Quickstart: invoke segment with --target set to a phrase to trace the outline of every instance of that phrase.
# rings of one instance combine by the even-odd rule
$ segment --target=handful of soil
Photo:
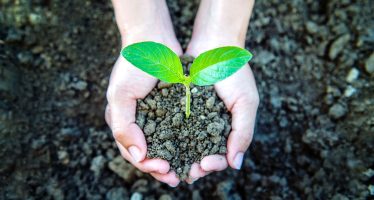
[[[185,180],[188,176],[191,165],[195,162],[199,163],[203,157],[215,154],[226,154],[226,141],[231,129],[231,117],[224,104],[217,96],[213,86],[203,87],[191,86],[191,114],[188,120],[185,116],[185,87],[181,84],[171,84],[160,82],[144,100],[138,100],[136,122],[143,130],[147,143],[147,157],[152,158],[161,158],[167,160],[180,179]],[[183,68],[187,69],[192,59],[188,59],[182,57]]]

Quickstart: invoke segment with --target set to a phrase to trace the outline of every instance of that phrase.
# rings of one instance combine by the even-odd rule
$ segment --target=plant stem
[[[186,92],[185,110],[186,118],[189,118],[190,114],[190,108],[191,96],[190,89],[190,85],[189,83],[185,84],[187,83],[184,84]]]

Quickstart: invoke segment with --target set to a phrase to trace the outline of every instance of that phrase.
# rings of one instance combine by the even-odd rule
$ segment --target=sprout
[[[156,42],[141,42],[130,45],[123,49],[121,53],[124,58],[136,67],[145,72],[165,82],[172,83],[179,83],[184,85],[186,90],[186,105],[185,112],[187,119],[190,115],[190,106],[191,98],[190,87],[191,83],[200,86],[212,85],[232,75],[247,63],[252,58],[252,54],[248,51],[239,47],[229,46],[213,49],[200,54],[193,62],[190,67],[190,74],[186,76],[183,72],[183,68],[180,59],[174,52],[164,45]]]

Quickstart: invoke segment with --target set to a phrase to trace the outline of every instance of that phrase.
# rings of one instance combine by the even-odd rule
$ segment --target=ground
[[[0,0],[0,172],[0,199],[130,199],[211,199],[374,199],[374,38],[374,3],[369,0],[356,1],[346,0],[317,1],[313,0],[291,0],[286,2],[278,0],[256,1],[254,12],[250,23],[246,46],[255,56],[250,63],[256,78],[261,101],[258,113],[255,135],[246,157],[243,169],[239,171],[228,169],[222,172],[214,173],[190,185],[183,183],[177,189],[169,187],[138,171],[121,159],[110,132],[104,121],[105,95],[111,68],[120,51],[120,41],[110,1],[81,0],[77,1],[38,0],[34,1],[22,0],[15,1]],[[169,1],[168,3],[179,41],[185,47],[191,35],[193,20],[198,5],[197,1]]]

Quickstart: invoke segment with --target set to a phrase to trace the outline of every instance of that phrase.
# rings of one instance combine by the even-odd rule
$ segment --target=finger
[[[157,180],[161,182],[163,182],[167,184],[172,187],[177,187],[180,182],[180,181],[176,175],[177,174],[173,171],[168,172],[170,173],[165,174],[155,173],[151,173],[152,176]]]
[[[200,163],[201,169],[205,171],[206,172],[217,171],[221,171],[227,168],[228,164],[225,156],[221,155],[210,155],[203,158]]]
[[[232,129],[227,142],[227,160],[230,166],[235,169],[240,169],[242,164],[244,153],[247,149],[252,139],[259,99],[255,81],[250,67],[246,65],[233,75],[220,82],[216,83],[215,87],[218,94],[225,94],[220,96],[228,109],[232,115]],[[237,87],[244,84],[247,87]]]
[[[242,165],[243,161],[244,153],[247,149],[252,140],[253,128],[249,125],[253,119],[250,118],[254,117],[247,111],[244,110],[248,108],[244,108],[240,113],[238,112],[232,113],[232,128],[231,132],[227,141],[227,159],[230,166],[235,169],[240,169]],[[245,106],[239,106],[238,104],[237,109]]]
[[[169,172],[170,168],[170,166],[168,162],[162,159],[154,158],[156,159],[149,159],[147,158],[140,162],[134,162],[126,148],[125,148],[118,142],[116,142],[118,147],[120,151],[122,156],[137,168],[143,172],[148,173],[154,172],[162,174],[165,174]]]
[[[156,172],[164,174],[168,172],[170,168],[170,166],[168,162],[162,159],[145,159],[141,162],[134,162],[134,161],[128,151],[121,143],[117,142],[116,142],[122,156],[136,167],[143,172],[147,173],[152,172]],[[106,107],[105,118],[106,120],[108,125],[110,126],[111,122],[111,110],[109,106]]]
[[[130,155],[129,151],[118,141],[116,139],[116,143],[118,147],[121,152],[121,153],[124,158],[132,163],[138,163],[134,159],[132,155]],[[110,128],[112,128],[111,126],[112,122],[111,117],[111,113],[110,115],[111,110],[109,106],[106,107],[105,115],[105,119]]]
[[[146,141],[143,133],[139,126],[135,122],[136,100],[131,98],[126,97],[121,99],[121,101],[112,100],[108,106],[106,112],[106,120],[110,127],[113,133],[115,140],[122,144],[123,148],[124,146],[130,154],[132,159],[136,162],[139,162],[145,159],[147,148]]]
[[[189,172],[189,176],[186,180],[187,183],[191,184],[196,181],[200,178],[206,176],[207,174],[207,172],[202,169],[200,165],[201,164],[195,163],[194,162],[191,166],[191,168]]]
[[[231,111],[232,117],[232,127],[231,132],[227,141],[227,160],[230,166],[235,169],[240,169],[242,165],[245,151],[247,150],[252,140],[253,133],[256,119],[256,114],[259,102],[258,94],[248,93],[250,94],[244,95],[240,98],[238,98],[232,107]],[[254,90],[257,91],[254,85]],[[252,73],[249,74],[252,76]]]
[[[192,164],[189,174],[189,178],[186,181],[187,183],[192,184],[200,178],[205,176],[214,171],[221,171],[227,168],[228,164],[225,156],[221,155],[211,155],[204,157],[199,164],[196,163]]]
[[[243,157],[245,152],[249,146],[252,140],[253,133],[255,122],[257,107],[257,103],[252,101],[249,96],[248,98],[243,97],[236,102],[232,108],[231,112],[232,114],[232,129],[227,142],[227,160],[230,166],[235,169],[240,169],[243,161]]]

